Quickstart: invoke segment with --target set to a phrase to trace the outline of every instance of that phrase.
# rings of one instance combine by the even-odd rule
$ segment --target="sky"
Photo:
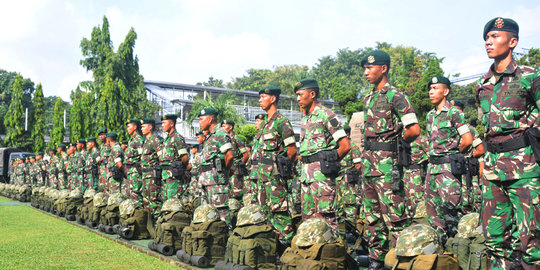
[[[139,60],[140,73],[148,80],[193,84],[207,80],[211,76],[229,82],[232,78],[243,76],[248,68],[272,68],[276,66],[294,64],[312,66],[323,56],[334,55],[341,48],[355,49],[375,46],[377,42],[387,42],[393,45],[413,46],[424,52],[431,52],[444,59],[442,66],[446,74],[460,73],[463,77],[486,72],[492,61],[486,57],[482,35],[484,24],[493,17],[511,17],[520,24],[520,39],[516,52],[524,52],[526,48],[540,47],[540,0],[487,1],[440,1],[426,0],[392,1],[388,0],[368,1],[361,0],[325,1],[314,0],[306,1],[211,0],[111,1],[0,0],[0,69],[19,72],[25,77],[43,85],[44,94],[59,96],[68,102],[70,93],[82,81],[91,79],[91,74],[80,65],[82,55],[79,45],[83,37],[90,38],[93,27],[101,25],[104,15],[109,19],[111,37],[116,50],[130,29],[134,28],[138,36],[135,47],[135,52]]]

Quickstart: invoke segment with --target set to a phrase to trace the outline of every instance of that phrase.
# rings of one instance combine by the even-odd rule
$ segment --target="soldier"
[[[77,186],[80,190],[83,195],[87,188],[87,185],[84,183],[88,177],[87,173],[86,172],[86,162],[88,153],[86,150],[86,140],[84,139],[79,139],[77,143],[77,153],[75,163],[76,163],[75,168],[77,180]]]
[[[256,150],[259,149],[258,140],[255,139],[252,148],[252,150],[246,165],[249,170],[249,175],[244,179],[244,183],[243,192],[244,196],[243,201],[245,206],[252,203],[257,203],[258,201],[257,195],[259,196],[266,197],[266,194],[257,194],[258,165],[258,156],[260,153]],[[255,125],[258,131],[261,129],[266,118],[266,114],[259,114],[255,116]],[[261,192],[265,192],[265,190],[260,190]]]
[[[59,144],[57,148],[57,153],[55,163],[55,165],[57,169],[57,189],[62,190],[67,188],[67,179],[66,172],[67,160],[68,156],[66,152],[65,153],[66,148],[66,144]]]
[[[66,189],[70,190],[70,191],[74,189],[76,185],[76,181],[75,162],[76,159],[75,155],[76,149],[76,145],[77,144],[73,143],[68,145],[68,147],[66,151],[67,157],[64,161],[65,169]]]
[[[196,133],[198,145],[193,145],[191,150],[195,149],[196,153],[194,155],[192,150],[193,156],[188,167],[192,175],[190,185],[189,183],[190,190],[189,192],[191,196],[200,197],[202,191],[198,189],[198,182],[200,175],[200,168],[202,160],[201,151],[199,151],[206,139],[206,137],[202,131]]]
[[[100,153],[97,147],[96,137],[87,138],[87,147],[88,153],[86,157],[86,171],[87,179],[85,184],[87,188],[91,188],[95,190],[99,190],[99,173],[98,162]]]
[[[56,166],[57,159],[56,154],[56,150],[54,149],[49,149],[49,156],[50,158],[47,167],[48,176],[49,180],[49,184],[48,186],[53,188],[56,189],[58,188],[58,170]]]
[[[157,170],[158,162],[159,162],[157,153],[161,150],[161,140],[154,134],[155,124],[155,120],[151,118],[146,118],[141,121],[141,129],[142,133],[145,138],[145,141],[143,145],[143,151],[141,155],[141,166],[143,185],[143,206],[152,214],[155,219],[160,215],[160,209],[162,201],[161,198],[161,180],[162,175],[161,170]]]
[[[259,203],[268,214],[268,220],[270,224],[279,234],[279,238],[287,243],[291,242],[294,232],[288,204],[288,181],[292,179],[293,175],[292,168],[296,158],[297,150],[296,143],[292,126],[288,119],[281,114],[277,109],[281,89],[274,86],[265,86],[259,92],[259,103],[262,109],[266,111],[268,118],[258,129],[259,130],[254,140],[257,146],[254,150],[253,161],[257,162],[257,191]],[[283,171],[279,169],[289,166],[290,172]]]
[[[336,201],[336,178],[339,172],[339,162],[347,153],[350,149],[350,144],[339,120],[333,111],[323,106],[318,102],[319,94],[319,87],[317,81],[312,78],[306,78],[296,83],[294,90],[297,96],[298,103],[303,112],[301,124],[300,148],[299,153],[302,164],[300,180],[301,184],[302,219],[306,220],[315,217],[326,219],[333,229],[337,230]]]
[[[201,130],[209,132],[206,140],[203,146],[201,154],[201,174],[199,180],[199,186],[202,190],[203,194],[202,199],[217,209],[222,220],[231,225],[228,207],[226,203],[228,198],[229,171],[233,163],[233,156],[231,139],[224,129],[218,126],[217,121],[217,116],[218,112],[213,108],[205,108],[199,113],[199,117]]]
[[[39,171],[37,169],[35,156],[32,154],[30,157],[30,162],[28,165],[29,183],[32,187],[34,187],[38,186],[38,175]]]
[[[107,194],[122,193],[122,185],[123,177],[127,174],[125,166],[123,164],[124,157],[124,153],[120,145],[117,141],[117,134],[114,132],[108,132],[106,135],[106,140],[110,147],[110,156],[107,160],[106,166],[109,172],[108,185],[108,189],[106,192]]]
[[[13,184],[15,181],[15,166],[14,160],[10,160],[9,173],[8,171],[9,178],[7,183],[9,184]]]
[[[426,172],[426,167],[428,159],[428,151],[429,146],[427,138],[424,135],[420,134],[414,141],[410,143],[411,151],[411,164],[405,168],[403,181],[404,181],[405,196],[407,205],[410,212],[412,214],[415,207],[419,202],[424,200],[424,187]]]
[[[125,150],[125,164],[128,170],[128,174],[125,185],[125,190],[126,196],[136,201],[137,203],[142,204],[142,197],[143,199],[142,190],[143,184],[141,180],[141,156],[143,152],[143,148],[144,140],[141,134],[140,127],[141,121],[138,119],[130,119],[126,124],[127,133],[131,136],[128,142],[128,146]]]
[[[389,83],[388,75],[390,66],[390,56],[385,52],[378,49],[367,54],[361,61],[361,65],[364,69],[364,74],[369,83],[373,84],[374,88],[364,100],[364,141],[363,164],[362,168],[364,179],[363,187],[364,193],[364,207],[367,223],[367,230],[370,262],[369,269],[382,269],[384,256],[388,251],[390,242],[395,245],[399,233],[407,225],[408,217],[403,186],[403,167],[405,162],[398,163],[398,154],[402,153],[406,158],[407,154],[397,145],[413,141],[419,134],[420,130],[414,110],[407,96]]]
[[[430,101],[435,106],[427,115],[426,126],[429,144],[429,162],[426,179],[426,189],[425,194],[427,215],[431,216],[429,222],[438,232],[441,237],[442,243],[445,244],[446,240],[456,234],[459,221],[464,214],[463,207],[463,195],[461,189],[462,176],[465,172],[465,156],[459,153],[466,153],[473,142],[469,127],[465,122],[463,113],[451,105],[447,98],[450,91],[450,82],[445,76],[432,77],[428,84]],[[455,164],[463,165],[460,172]]]
[[[177,131],[175,127],[177,118],[177,114],[169,114],[162,117],[162,127],[167,136],[164,141],[161,149],[158,153],[159,160],[162,170],[162,176],[163,182],[162,195],[163,201],[173,198],[181,199],[186,193],[189,185],[186,175],[186,169],[189,159],[184,137]]]
[[[36,164],[37,182],[37,186],[41,187],[42,186],[46,186],[47,178],[46,173],[46,169],[45,164],[43,158],[44,153],[40,151],[40,152],[37,153],[36,158]]]
[[[127,141],[123,141],[120,143],[121,147],[122,151],[123,151],[125,152],[128,146],[128,142]]]
[[[361,190],[358,186],[361,183],[359,173],[361,169],[361,153],[358,147],[354,142],[350,140],[351,127],[345,124],[344,129],[352,149],[340,160],[340,171],[338,177],[336,178],[337,188],[337,194],[338,202],[337,211],[339,219],[339,223],[344,225],[345,220],[347,220],[353,224],[356,224],[358,215],[359,205],[357,205],[357,197],[363,197]],[[345,230],[341,226],[340,233],[344,234]]]
[[[522,267],[526,269],[538,269],[540,264],[540,234],[539,230],[540,204],[540,182],[539,177],[540,171],[538,151],[538,127],[535,122],[538,118],[540,103],[540,72],[530,67],[518,65],[513,58],[513,50],[518,45],[519,26],[514,20],[500,17],[491,20],[485,25],[483,36],[488,57],[494,59],[494,63],[476,85],[476,100],[479,107],[480,118],[485,128],[485,138],[487,147],[483,175],[483,206],[481,216],[489,259],[488,269],[516,269]]]
[[[232,168],[232,176],[230,176],[229,191],[229,197],[234,198],[238,200],[242,200],[243,178],[249,174],[246,167],[246,162],[249,157],[246,149],[243,140],[234,133],[234,129],[235,125],[234,121],[230,120],[223,120],[221,127],[226,131],[231,138],[233,147],[232,151],[234,156]]]
[[[107,185],[108,175],[108,170],[107,165],[108,159],[110,155],[110,146],[106,142],[106,135],[108,131],[106,128],[102,128],[97,132],[101,145],[99,150],[100,154],[97,160],[99,173],[99,177],[98,192],[103,192],[108,189]]]

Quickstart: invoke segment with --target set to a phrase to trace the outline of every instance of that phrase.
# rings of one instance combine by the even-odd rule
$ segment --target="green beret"
[[[228,124],[233,126],[234,128],[235,124],[233,120],[223,120],[222,124]]]
[[[194,135],[199,136],[201,135],[202,136],[204,136],[204,135],[203,131],[200,131],[198,132]]]
[[[142,124],[150,124],[155,125],[155,119],[151,118],[145,118],[139,122]]]
[[[450,86],[451,84],[449,80],[449,79],[443,76],[435,76],[437,77],[433,77],[428,83],[428,88],[433,84],[446,84],[450,90]]]
[[[76,147],[77,145],[77,143],[71,143],[71,146]]]
[[[385,65],[390,66],[390,56],[385,51],[379,50],[375,50],[370,52],[362,58],[361,63],[361,67],[363,67],[366,65]]]
[[[317,81],[313,78],[305,78],[296,83],[295,86],[294,90],[295,92],[300,90],[307,89],[312,89],[316,90],[317,93],[319,89],[319,87]]]
[[[103,133],[107,133],[108,132],[107,128],[103,128],[99,129],[97,133],[98,135]]]
[[[126,125],[132,123],[130,124],[134,124],[138,126],[142,123],[141,122],[139,119],[128,119],[130,120],[126,121]]]
[[[515,33],[517,36],[519,33],[519,27],[517,23],[513,20],[514,19],[497,17],[487,22],[484,28],[483,35],[484,40],[486,40],[486,37],[489,31],[503,31]]]
[[[35,159],[35,155],[33,154],[28,157],[31,159]]]
[[[171,120],[175,122],[176,122],[178,116],[175,114],[169,114],[162,116],[162,120]]]
[[[55,153],[58,151],[55,149],[49,149],[48,152],[52,152]]]
[[[464,103],[459,100],[452,100],[454,101],[454,105],[455,107],[459,107],[463,109],[465,108],[465,107]]]
[[[86,142],[86,140],[84,139],[78,139],[78,143],[81,143],[85,144]]]
[[[199,146],[199,144],[193,144],[191,148],[198,148]]]
[[[96,138],[94,137],[90,137],[85,140],[88,142],[94,142],[95,143],[96,142]]]
[[[216,109],[212,108],[205,108],[201,110],[198,116],[200,117],[202,116],[213,115],[217,115],[218,113],[218,111]]]
[[[128,145],[128,141],[122,141],[121,144],[123,145],[125,145],[123,144]]]
[[[266,86],[261,89],[260,88],[259,94],[266,94],[270,95],[279,96],[281,93],[281,89],[279,87],[273,86]]]
[[[267,115],[265,114],[259,114],[255,116],[255,120],[259,119],[257,120],[263,120],[265,119]]]
[[[36,154],[38,155],[44,155],[44,152],[41,152],[41,151]]]
[[[345,124],[343,128],[345,129],[343,130],[347,133],[350,133],[351,131],[351,127],[347,124]]]
[[[106,137],[112,138],[116,138],[117,137],[117,133],[113,132],[108,132],[106,135]]]
[[[60,148],[64,148],[67,146],[64,144],[59,144],[58,147]]]

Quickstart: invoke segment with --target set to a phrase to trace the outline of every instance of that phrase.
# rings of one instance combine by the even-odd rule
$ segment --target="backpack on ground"
[[[99,230],[108,234],[114,234],[113,227],[119,224],[120,219],[119,208],[120,203],[123,201],[123,196],[119,193],[114,193],[108,198],[107,205],[101,212],[100,223],[101,224],[97,226]]]
[[[173,255],[176,251],[180,249],[182,244],[182,231],[191,223],[191,215],[187,212],[186,212],[182,202],[177,199],[168,199],[163,205],[161,211],[161,215],[156,222],[154,240],[148,244],[149,249],[155,250],[164,255],[169,256]]]
[[[487,255],[485,243],[485,240],[481,226],[479,224],[479,213],[471,213],[462,217],[458,225],[458,232],[454,238],[447,239],[446,250],[457,255],[460,268],[464,270],[483,270],[487,269]]]
[[[149,211],[145,209],[132,199],[127,199],[120,204],[119,208],[120,220],[120,224],[116,226],[113,226],[113,230],[123,238],[130,240],[135,240],[146,239],[150,238],[150,233],[148,229],[148,224],[151,228],[151,223]]]

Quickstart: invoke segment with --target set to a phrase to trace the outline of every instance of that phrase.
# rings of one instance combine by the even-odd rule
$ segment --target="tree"
[[[63,100],[59,97],[58,97],[54,106],[53,126],[52,129],[50,136],[50,141],[48,145],[48,148],[56,148],[59,144],[63,143],[65,130],[64,128],[63,115]]]
[[[234,93],[230,92],[225,92],[217,97],[214,101],[210,95],[207,99],[199,98],[199,97],[195,99],[192,107],[186,119],[186,120],[190,125],[197,117],[200,111],[205,108],[212,107],[218,111],[217,121],[220,123],[224,120],[227,119],[234,121],[237,126],[240,126],[246,122],[244,116],[240,115],[237,111],[231,104],[235,102],[237,98]]]
[[[69,129],[70,127],[70,139],[72,142],[84,137],[84,129],[83,131],[84,123],[84,115],[81,104],[82,95],[82,91],[78,88],[71,94],[72,104],[70,114]]]
[[[23,99],[22,80],[22,77],[19,73],[16,78],[13,87],[11,100],[8,111],[4,117],[4,124],[6,127],[5,145],[12,147],[18,147],[22,144],[23,124],[24,119],[23,112],[23,107],[22,103]]]
[[[199,82],[195,85],[200,85],[208,87],[210,87],[225,88],[225,84],[224,84],[223,80],[219,79],[216,79],[212,76],[210,76],[207,82]]]
[[[529,49],[527,54],[524,55],[520,58],[517,61],[518,64],[523,65],[530,66],[536,69],[540,68],[540,49],[536,48],[532,48],[530,49]]]
[[[0,115],[4,116],[7,114],[11,99],[12,99],[13,85],[16,79],[19,74],[15,72],[10,72],[0,69]],[[30,113],[32,113],[32,94],[34,91],[34,83],[29,79],[22,77],[21,85],[22,89],[23,96],[22,103],[23,108],[30,108]],[[5,127],[3,121],[0,121],[0,134],[5,134],[6,132]],[[29,126],[33,125],[30,121]]]
[[[32,132],[32,136],[31,136],[33,144],[33,152],[43,151],[45,146],[44,135],[44,128],[45,124],[44,119],[44,98],[41,84],[38,84],[35,91],[33,100],[34,114],[34,122]]]
[[[431,58],[429,61],[428,66],[422,74],[420,81],[415,85],[413,94],[409,93],[409,96],[417,117],[419,124],[424,131],[425,129],[425,125],[427,113],[433,108],[433,106],[429,98],[428,84],[431,79],[436,76],[443,76],[443,71],[439,64],[441,60],[437,58]]]
[[[244,141],[248,144],[250,144],[253,142],[253,138],[255,137],[258,132],[258,129],[254,126],[256,125],[246,124],[237,129],[235,129],[238,136],[240,136],[246,140]]]

